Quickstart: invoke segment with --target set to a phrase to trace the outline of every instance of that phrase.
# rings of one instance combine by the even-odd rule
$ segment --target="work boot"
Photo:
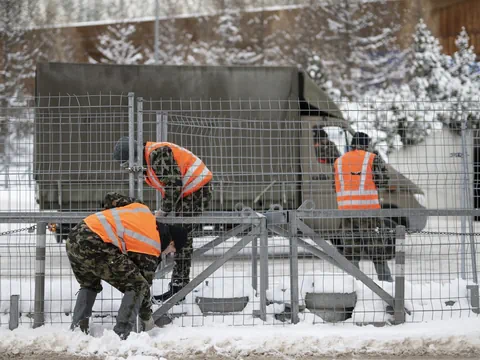
[[[379,262],[374,261],[374,266],[377,273],[378,279],[380,281],[382,281],[393,282],[393,278],[392,278],[390,269],[387,262],[385,261],[377,261]]]
[[[160,295],[154,296],[153,297],[154,302],[162,303],[166,301],[182,289],[185,285],[183,284],[173,283],[169,283],[169,290],[164,293]],[[184,296],[183,298],[178,301],[180,302],[186,299],[185,298]]]
[[[143,299],[143,295],[137,294],[133,291],[127,291],[124,295],[117,315],[116,324],[113,330],[123,341],[127,338],[134,327],[136,323],[136,319],[140,309]]]
[[[80,327],[81,331],[88,335],[89,331],[89,318],[91,317],[92,313],[93,306],[96,300],[97,292],[86,288],[82,288],[79,292],[77,298],[72,318],[72,323],[70,329],[73,331],[76,327]]]

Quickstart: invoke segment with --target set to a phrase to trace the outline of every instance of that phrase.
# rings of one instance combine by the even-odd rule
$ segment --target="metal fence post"
[[[254,288],[257,295],[258,293],[258,244],[258,240],[256,236],[252,241],[251,248],[252,246],[252,284],[253,290]]]
[[[405,242],[405,226],[396,226],[395,264],[395,286],[394,309],[394,320],[395,324],[401,324],[405,322],[405,250],[404,246]]]
[[[19,324],[20,311],[19,310],[19,295],[11,295],[10,298],[10,302],[9,323],[9,330],[13,330],[17,328],[18,328]]]
[[[134,198],[135,194],[135,175],[133,171],[132,171],[135,163],[134,150],[135,145],[134,140],[135,133],[134,98],[134,93],[129,91],[128,96],[128,122],[129,144],[129,160],[128,164],[129,170],[129,196]]]
[[[45,290],[45,269],[46,247],[46,223],[39,222],[41,223],[37,223],[36,255],[35,278],[35,289],[34,312],[34,318],[33,329],[44,325],[44,312]]]
[[[164,111],[158,111],[156,114],[156,141],[159,142],[165,142],[167,141],[168,129],[168,113]],[[162,198],[160,192],[156,191],[156,199],[157,209],[161,209],[161,204]]]
[[[136,158],[137,163],[136,168],[137,174],[137,199],[143,201],[143,156],[143,98],[139,97],[137,100],[137,160]]]
[[[473,209],[472,202],[472,195],[470,188],[469,164],[468,159],[469,156],[466,137],[468,126],[468,120],[465,115],[461,128],[462,148],[463,157],[462,158],[462,163],[464,179],[463,183],[464,189],[463,193],[464,205],[463,203],[465,209]],[[472,215],[468,216],[470,253],[473,282],[478,285],[477,265],[476,254],[476,249],[474,235],[474,231]],[[462,240],[462,278],[466,280],[466,243],[465,238],[467,217],[462,217],[462,233],[463,231]]]
[[[296,211],[289,211],[289,221],[290,243],[290,252],[289,256],[290,264],[290,282],[291,316],[291,320],[293,324],[297,324],[299,321],[299,299],[298,276],[298,249],[296,215]]]
[[[267,304],[266,294],[268,287],[268,237],[267,220],[264,215],[260,220],[260,318],[264,321],[266,321],[266,302]]]

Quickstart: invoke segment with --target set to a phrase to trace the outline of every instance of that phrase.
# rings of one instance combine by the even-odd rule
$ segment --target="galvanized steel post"
[[[156,114],[156,141],[159,142],[166,142],[167,140],[168,118],[168,113],[164,111],[158,111]],[[157,191],[156,194],[156,204],[157,209],[161,209],[161,204],[162,200],[161,193]]]
[[[135,194],[135,175],[133,171],[135,160],[134,154],[135,150],[135,144],[134,139],[135,133],[135,129],[134,98],[134,92],[130,92],[128,95],[128,122],[129,144],[129,158],[128,162],[129,174],[129,196],[134,198]]]
[[[258,241],[257,237],[255,237],[252,242],[252,271],[251,269],[252,275],[252,286],[256,293],[257,294],[259,289],[258,288]]]
[[[35,276],[35,283],[34,318],[33,329],[44,325],[44,312],[45,290],[45,269],[46,247],[46,229],[47,223],[37,223],[36,255]]]
[[[290,250],[289,258],[290,264],[290,295],[291,321],[294,325],[299,322],[299,301],[298,278],[298,249],[296,215],[296,211],[290,211],[289,214]]]
[[[395,259],[395,285],[394,308],[394,318],[395,324],[400,324],[405,322],[405,247],[405,226],[396,226],[396,236]]]
[[[268,236],[267,221],[265,216],[262,216],[260,220],[260,284],[260,318],[264,321],[266,321],[266,305],[267,303],[266,294],[268,287]]]
[[[139,97],[137,100],[137,161],[136,169],[137,173],[137,199],[143,201],[143,182],[144,178],[143,173],[143,159],[144,155],[143,146],[143,98]]]

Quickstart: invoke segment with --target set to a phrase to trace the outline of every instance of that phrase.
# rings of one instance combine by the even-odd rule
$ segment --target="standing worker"
[[[104,280],[124,294],[118,313],[114,330],[122,339],[126,339],[134,327],[138,314],[141,320],[142,330],[147,331],[153,328],[150,287],[162,253],[167,254],[182,250],[187,241],[187,231],[180,226],[169,226],[158,222],[148,207],[142,203],[116,193],[107,193],[104,204],[105,210],[89,216],[74,227],[68,236],[66,250],[72,269],[80,287],[73,314],[71,329],[78,327],[87,334],[89,329],[89,321],[97,294],[102,291],[101,280]]]
[[[319,163],[333,165],[336,159],[340,157],[341,155],[335,143],[329,139],[327,132],[321,127],[313,126],[314,145],[317,159]]]
[[[175,144],[167,142],[147,142],[144,146],[143,161],[146,183],[161,193],[162,197],[162,208],[157,211],[157,216],[165,216],[171,212],[180,217],[189,217],[199,215],[208,208],[212,195],[211,181],[213,176],[202,160],[188,150]],[[158,301],[165,301],[175,294],[190,282],[190,273],[193,249],[193,231],[197,228],[192,224],[183,224],[188,232],[188,240],[184,249],[176,254],[172,277],[168,291],[153,298]],[[114,160],[125,162],[129,160],[129,137],[121,137],[116,144],[113,156]],[[136,153],[137,144],[134,148]]]
[[[338,207],[341,210],[356,210],[361,211],[381,208],[378,190],[388,186],[389,179],[387,173],[386,165],[379,155],[367,151],[371,140],[366,133],[358,132],[353,135],[351,143],[352,150],[346,153],[335,161],[334,167],[335,173],[335,184]],[[337,244],[340,252],[358,268],[360,259],[365,257],[373,262],[380,281],[393,281],[387,261],[394,258],[395,252],[394,239],[384,231],[384,225],[381,218],[368,217],[370,218],[346,218],[342,219],[343,230],[348,232],[342,236],[341,245]]]

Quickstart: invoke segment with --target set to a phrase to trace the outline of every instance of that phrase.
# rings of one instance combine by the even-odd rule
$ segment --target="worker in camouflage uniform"
[[[211,184],[212,174],[202,161],[195,155],[186,149],[172,143],[164,142],[160,143],[148,142],[144,145],[143,158],[146,182],[162,194],[162,206],[157,212],[157,216],[165,216],[172,212],[178,217],[189,217],[199,215],[208,208],[212,195],[212,188]],[[190,280],[190,273],[193,249],[193,234],[199,225],[189,224],[183,224],[188,232],[188,240],[184,249],[176,254],[172,277],[168,291],[153,298],[157,301],[165,301],[183,288]],[[122,137],[114,147],[114,160],[126,162],[129,157],[128,137]],[[137,149],[136,143],[134,149]]]
[[[336,159],[340,157],[341,155],[335,143],[330,140],[327,133],[323,128],[319,128],[316,126],[313,127],[314,144],[316,156],[319,163],[333,165]]]
[[[115,193],[108,193],[105,198],[103,211],[90,215],[74,227],[68,236],[65,248],[74,274],[80,287],[73,314],[71,329],[79,327],[83,332],[88,333],[89,321],[97,294],[102,291],[101,280],[105,281],[124,294],[118,313],[114,330],[122,339],[127,338],[134,326],[138,314],[142,330],[147,331],[153,328],[150,288],[157,267],[161,259],[160,255],[181,251],[187,241],[187,231],[177,224],[169,226],[158,222],[148,207],[132,198]]]
[[[353,136],[351,144],[352,150],[348,152],[335,161],[334,167],[335,171],[335,185],[339,210],[356,210],[361,211],[381,208],[378,190],[388,186],[389,180],[386,165],[380,156],[376,153],[367,151],[370,143],[370,139],[367,134],[358,132]],[[384,281],[393,281],[387,261],[395,257],[395,238],[390,230],[386,229],[383,220],[377,217],[360,218],[342,218],[342,233],[340,239],[333,241],[339,251],[358,268],[360,259],[368,259],[373,261],[379,280]]]

